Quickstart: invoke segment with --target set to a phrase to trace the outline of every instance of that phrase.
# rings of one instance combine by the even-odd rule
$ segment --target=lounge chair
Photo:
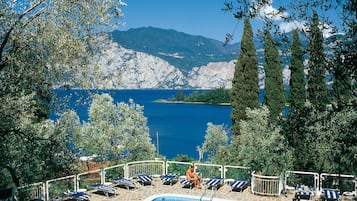
[[[298,200],[298,201],[303,200],[311,200],[311,198],[313,194],[313,192],[311,188],[307,186],[299,184],[298,184],[295,190],[295,193],[293,201]]]
[[[136,176],[138,177],[141,183],[141,184],[145,186],[146,185],[152,185],[153,178],[149,175],[147,174],[137,174]]]
[[[89,201],[89,199],[91,195],[87,194],[84,192],[70,191],[66,191],[68,192],[64,192],[64,195],[69,198],[73,200],[84,201]]]
[[[335,201],[339,200],[339,196],[340,192],[339,189],[323,189],[323,200],[328,201]]]
[[[112,179],[117,185],[122,186],[128,189],[129,190],[131,188],[135,188],[133,189],[137,188],[137,182],[133,180],[121,177],[116,178]]]
[[[161,177],[161,179],[164,185],[165,184],[170,184],[172,186],[175,181],[176,183],[178,175],[174,174],[169,174],[171,173],[164,175]]]
[[[351,197],[356,196],[356,192],[354,191],[347,191],[343,192],[343,195],[346,196],[353,196]]]
[[[112,187],[107,185],[96,183],[98,184],[93,184],[89,186],[89,187],[98,191],[98,192],[102,192],[107,197],[114,196],[116,195],[115,191],[118,189],[116,187]]]
[[[243,192],[244,189],[248,186],[248,182],[247,180],[237,179],[232,182],[234,183],[231,183],[231,189],[232,187],[231,191],[236,191]]]
[[[213,178],[209,179],[206,183],[205,181],[205,186],[206,184],[207,188],[211,188],[212,190],[216,190],[222,185],[224,180],[222,179],[224,178]]]
[[[194,183],[191,181],[185,178],[181,180],[180,183],[184,189],[184,187],[189,187],[191,190],[194,186]]]

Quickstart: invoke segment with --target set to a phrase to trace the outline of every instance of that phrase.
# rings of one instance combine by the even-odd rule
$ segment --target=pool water
[[[164,197],[158,197],[152,200],[153,201],[199,201],[199,199],[190,198],[180,197],[170,196],[166,196]]]

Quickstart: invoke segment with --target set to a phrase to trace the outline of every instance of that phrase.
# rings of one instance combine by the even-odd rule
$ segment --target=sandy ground
[[[129,190],[125,188],[118,187],[116,191],[116,195],[107,198],[104,194],[99,193],[94,190],[87,191],[91,196],[90,200],[93,201],[140,201],[144,200],[149,197],[154,195],[165,194],[178,194],[183,195],[196,196],[201,197],[204,193],[204,197],[209,199],[213,196],[213,200],[226,199],[226,200],[243,201],[293,201],[294,192],[290,192],[284,195],[278,196],[264,196],[256,195],[252,194],[249,187],[242,192],[231,191],[231,187],[227,184],[226,184],[221,187],[216,191],[206,188],[204,185],[202,189],[195,189],[183,188],[180,183],[173,184],[172,186],[162,184],[161,179],[154,179],[152,187],[151,185],[144,186],[138,185],[138,188]],[[352,200],[351,198],[340,198],[344,201]],[[313,197],[312,200],[319,200],[317,197]]]

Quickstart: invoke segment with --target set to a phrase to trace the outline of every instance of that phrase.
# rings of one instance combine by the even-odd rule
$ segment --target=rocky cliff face
[[[151,88],[160,89],[177,89],[184,88],[207,89],[222,87],[231,88],[231,81],[233,77],[234,67],[234,62],[211,62],[204,66],[193,67],[189,72],[184,74],[180,69],[170,64],[166,61],[158,57],[124,48],[120,46],[115,42],[111,42],[106,51],[101,55],[93,59],[93,66],[96,65],[102,71],[94,73],[91,73],[91,88],[108,89],[147,89]]]

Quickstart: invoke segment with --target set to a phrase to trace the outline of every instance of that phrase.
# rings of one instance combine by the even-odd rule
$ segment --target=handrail
[[[204,192],[202,193],[200,197],[200,201],[202,201],[203,196],[206,194],[207,189],[205,188]]]
[[[124,171],[124,175],[127,177],[132,176],[137,173],[143,173],[145,172],[137,172],[140,171],[150,171],[145,173],[150,174],[151,176],[156,175],[163,175],[168,173],[168,167],[172,164],[182,164],[184,165],[193,163],[187,162],[182,162],[161,160],[155,159],[157,160],[136,161],[94,170],[64,177],[60,178],[52,179],[43,182],[37,183],[32,185],[43,183],[43,194],[46,201],[50,200],[49,195],[49,189],[50,183],[62,180],[69,179],[73,179],[74,185],[74,190],[78,190],[79,186],[80,176],[95,173],[99,173],[101,179],[101,183],[105,182],[106,176],[105,172],[110,169],[119,167],[123,167]],[[251,174],[251,188],[253,193],[264,195],[280,195],[282,189],[281,186],[284,186],[284,180],[286,184],[287,181],[282,179],[287,177],[289,173],[304,174],[309,174],[314,175],[315,179],[319,179],[321,183],[325,176],[344,177],[354,179],[355,183],[355,189],[357,189],[357,177],[353,175],[339,174],[334,174],[322,173],[320,174],[312,172],[296,171],[287,171],[281,176],[266,176],[255,174],[254,170]],[[214,173],[218,170],[223,179],[227,179],[226,173],[228,169],[234,171],[245,170],[243,171],[248,171],[251,169],[249,167],[239,166],[223,165],[203,163],[195,163],[195,165],[198,169],[201,167],[210,167],[215,168]],[[212,175],[203,175],[207,178]],[[262,184],[258,190],[259,181],[261,185]],[[202,199],[206,192],[201,196]]]

